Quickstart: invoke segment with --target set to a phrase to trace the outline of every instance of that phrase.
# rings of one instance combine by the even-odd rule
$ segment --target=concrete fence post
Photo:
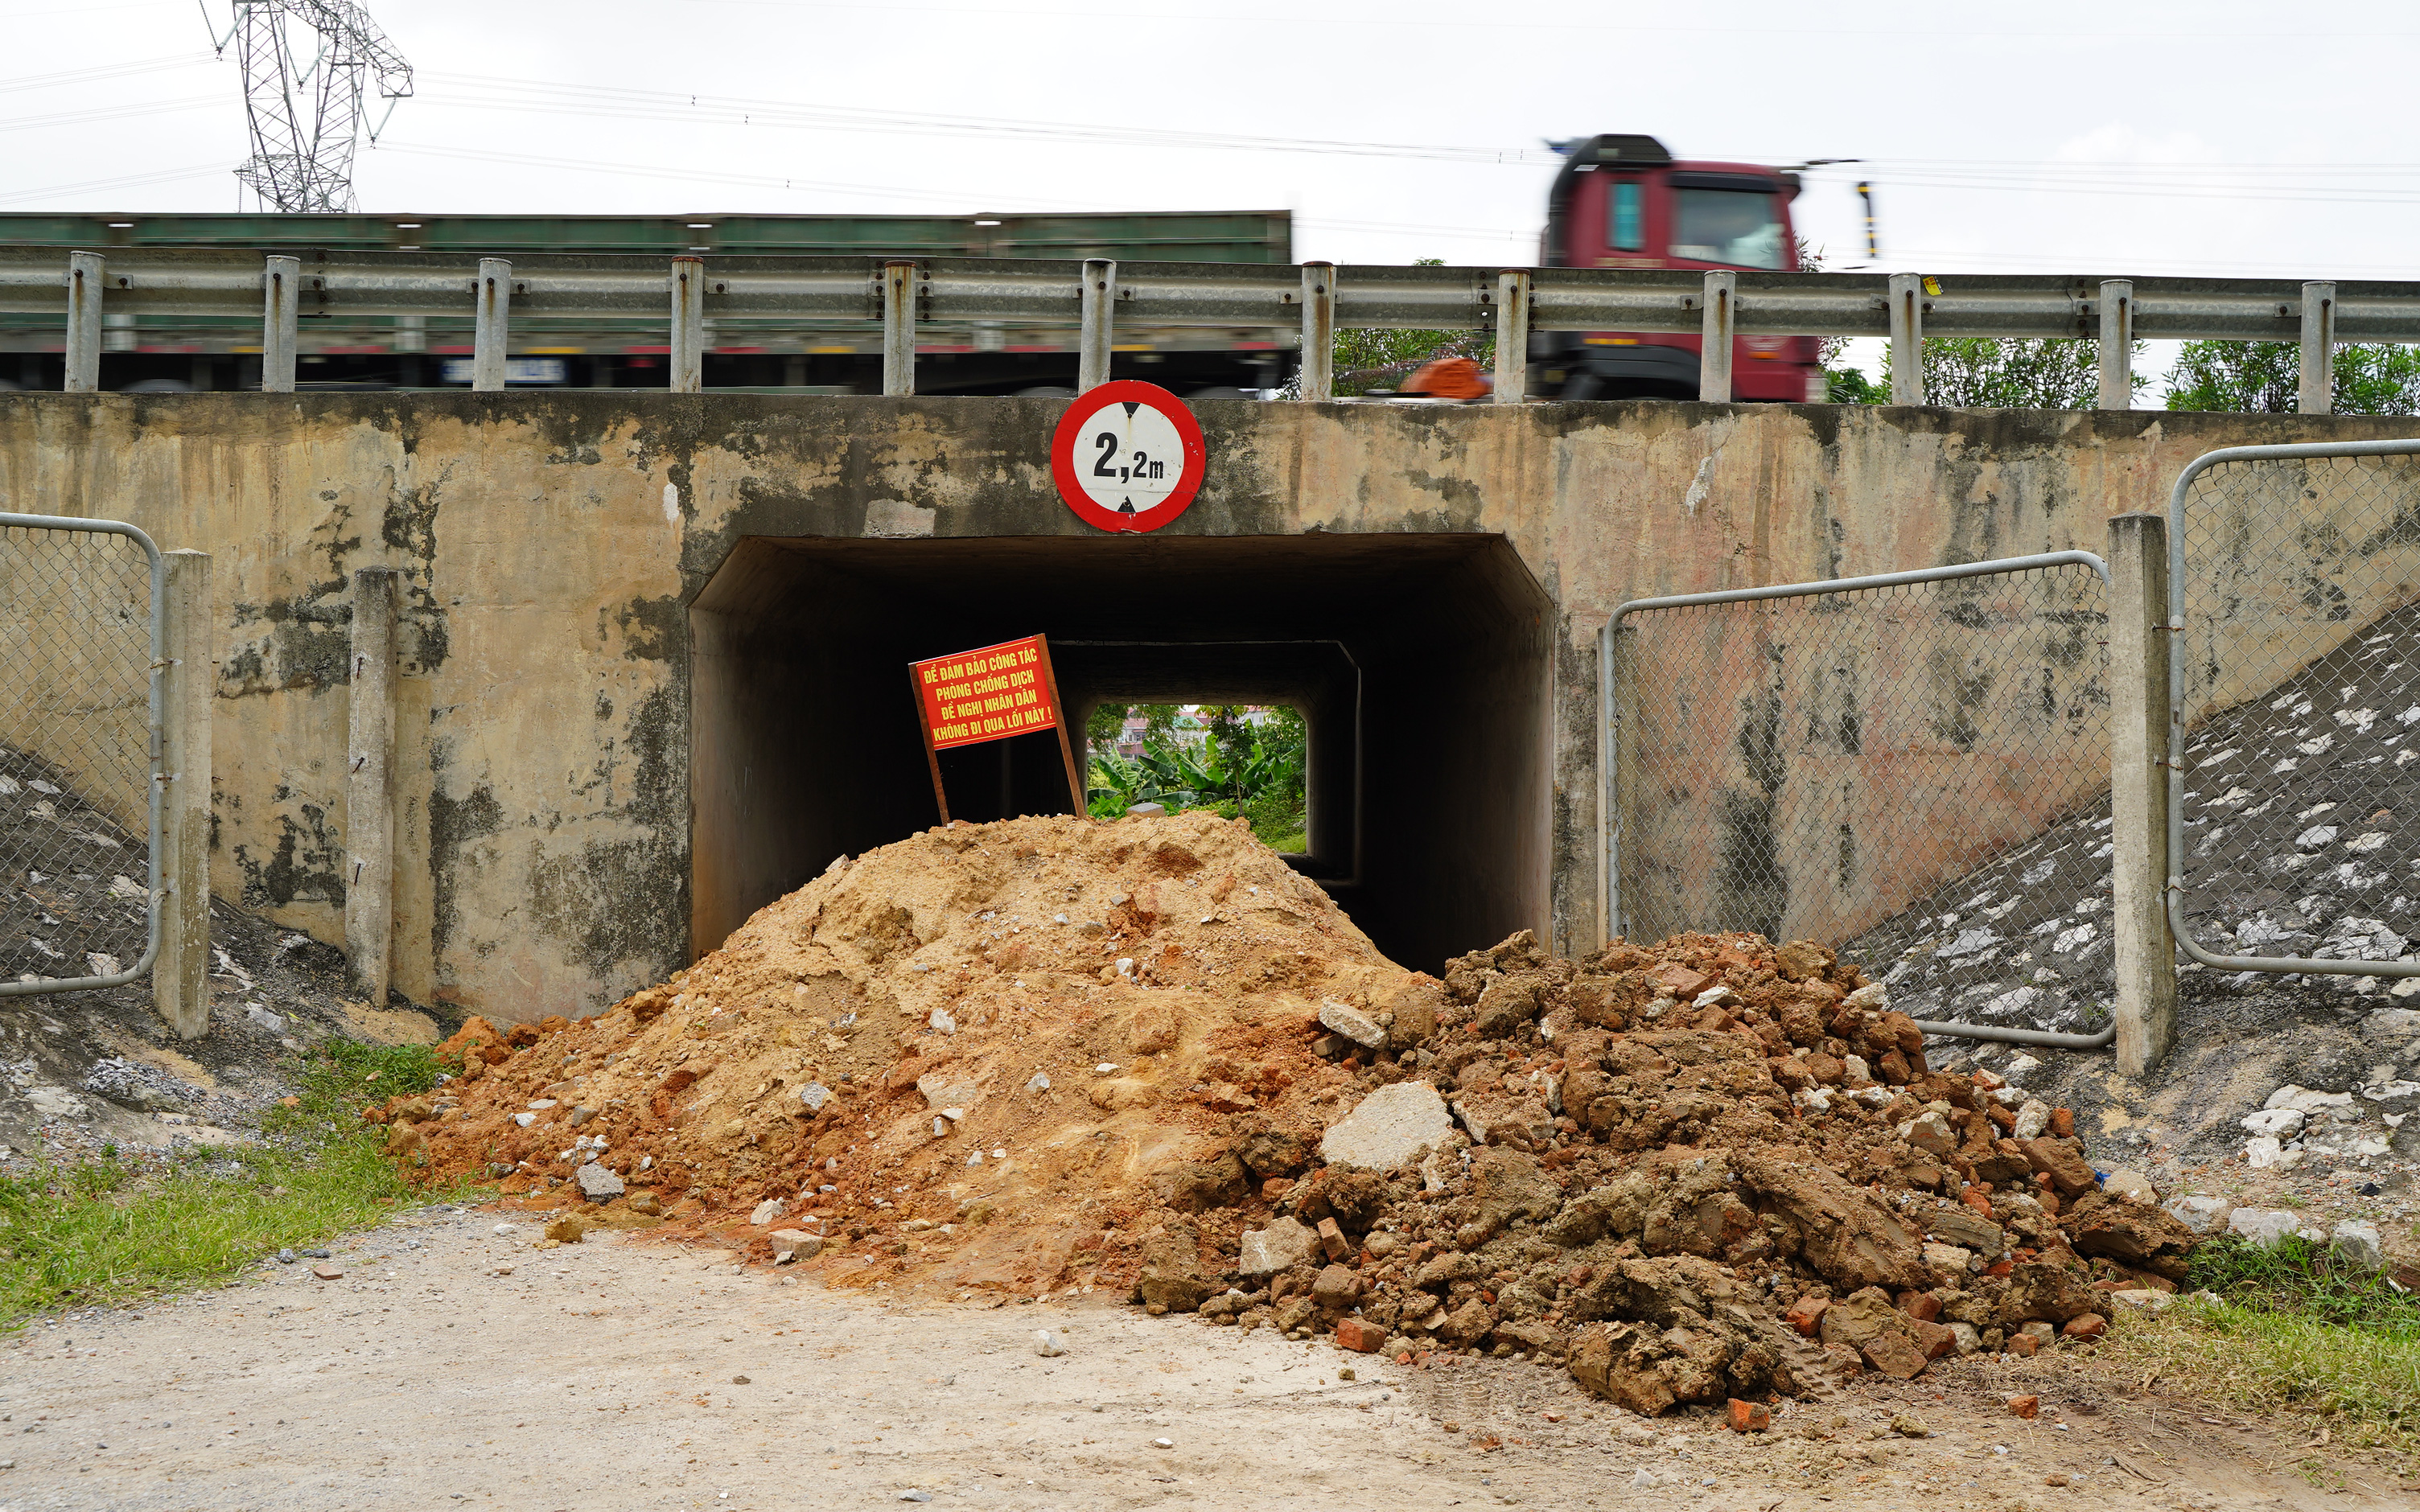
[[[393,906],[393,850],[392,785],[397,572],[390,568],[363,568],[353,573],[347,759],[345,918],[347,956],[356,985],[376,1008],[384,1006],[390,980]]]
[[[100,354],[102,348],[102,315],[106,265],[101,255],[76,251],[70,255],[68,281],[69,302],[67,327],[64,392],[89,393],[99,391]]]
[[[2327,414],[2332,412],[2333,355],[2336,290],[2335,282],[2305,282],[2302,287],[2297,412],[2304,414]]]
[[[155,1011],[181,1040],[199,1039],[209,1029],[209,849],[211,789],[211,718],[214,686],[211,558],[203,552],[181,550],[164,553],[165,626],[162,684],[163,772],[161,849],[158,864],[162,936],[151,972]]]
[[[887,396],[902,396],[914,394],[915,335],[918,264],[908,260],[893,260],[884,264],[882,393]]]
[[[1890,386],[1892,405],[1916,406],[1926,403],[1921,351],[1924,292],[1922,276],[1915,273],[1889,274],[1889,334],[1891,345]]]
[[[1109,379],[1113,347],[1114,308],[1117,296],[1115,260],[1089,258],[1083,262],[1081,285],[1078,393],[1084,393]]]
[[[1306,402],[1325,402],[1333,398],[1333,361],[1335,286],[1333,263],[1311,261],[1301,266],[1302,303],[1302,338],[1299,369],[1299,398]]]
[[[673,258],[671,272],[670,392],[693,394],[702,391],[702,365],[704,343],[705,259],[691,255]]]
[[[2165,519],[2159,514],[2136,513],[2111,518],[2108,542],[2113,807],[2111,873],[2115,962],[2116,1055],[2121,1073],[2141,1077],[2174,1047],[2177,1032],[2177,977],[2165,900],[2170,866],[2165,800],[2168,780],[2171,629]]]
[[[1699,401],[1713,403],[1728,403],[1731,401],[1735,316],[1737,297],[1737,274],[1731,270],[1705,272],[1703,283]]]
[[[2133,325],[2133,286],[2132,280],[2105,280],[2100,285],[2099,383],[2097,409],[2125,411],[2133,408],[2131,364]]]
[[[509,260],[498,258],[481,258],[476,285],[473,389],[476,391],[498,392],[506,388],[508,371],[509,311],[512,290],[512,271]]]
[[[264,276],[264,311],[261,392],[290,393],[295,390],[299,316],[300,259],[287,255],[267,256]]]
[[[1497,338],[1492,402],[1502,404],[1519,404],[1526,399],[1531,286],[1531,275],[1528,268],[1499,270],[1497,291]]]

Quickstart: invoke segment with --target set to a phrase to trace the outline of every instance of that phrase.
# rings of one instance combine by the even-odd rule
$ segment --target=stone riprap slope
[[[2211,717],[2189,739],[2185,828],[2186,915],[2197,939],[2213,953],[2377,961],[2407,959],[2420,924],[2420,823],[2408,811],[2420,797],[2420,609],[2391,614],[2261,699]],[[1912,1016],[2060,1030],[2094,1029],[2106,1023],[2112,960],[2107,878],[2111,814],[2106,798],[1851,943]],[[2313,986],[2358,998],[2385,998],[2395,990],[2391,978],[2312,978]],[[2235,973],[2234,988],[2262,985],[2255,976]]]

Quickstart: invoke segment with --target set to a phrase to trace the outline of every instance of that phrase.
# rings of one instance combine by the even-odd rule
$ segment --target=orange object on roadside
[[[1466,357],[1448,356],[1434,359],[1417,369],[1403,386],[1402,393],[1446,399],[1467,400],[1486,397],[1492,391],[1492,384],[1476,361]]]

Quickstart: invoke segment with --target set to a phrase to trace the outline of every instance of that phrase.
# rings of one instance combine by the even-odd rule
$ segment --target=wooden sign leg
[[[1087,793],[1072,751],[1072,745],[1067,731],[1068,712],[1061,698],[1046,637],[1037,637],[1047,691],[1050,700],[1069,790],[1072,815],[1082,816],[1088,812]]]
[[[918,713],[919,724],[926,749],[929,770],[941,824],[947,825],[951,821],[930,724],[926,717],[923,687],[912,665],[909,670],[912,698]]]

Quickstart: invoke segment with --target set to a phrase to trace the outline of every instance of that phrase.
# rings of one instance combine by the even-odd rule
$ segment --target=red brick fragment
[[[1735,1432],[1761,1432],[1769,1429],[1771,1422],[1770,1409],[1767,1405],[1733,1398],[1728,1402],[1729,1427]]]
[[[1373,1322],[1356,1317],[1348,1317],[1338,1323],[1337,1341],[1341,1348],[1356,1352],[1375,1352],[1384,1345],[1387,1332]]]

